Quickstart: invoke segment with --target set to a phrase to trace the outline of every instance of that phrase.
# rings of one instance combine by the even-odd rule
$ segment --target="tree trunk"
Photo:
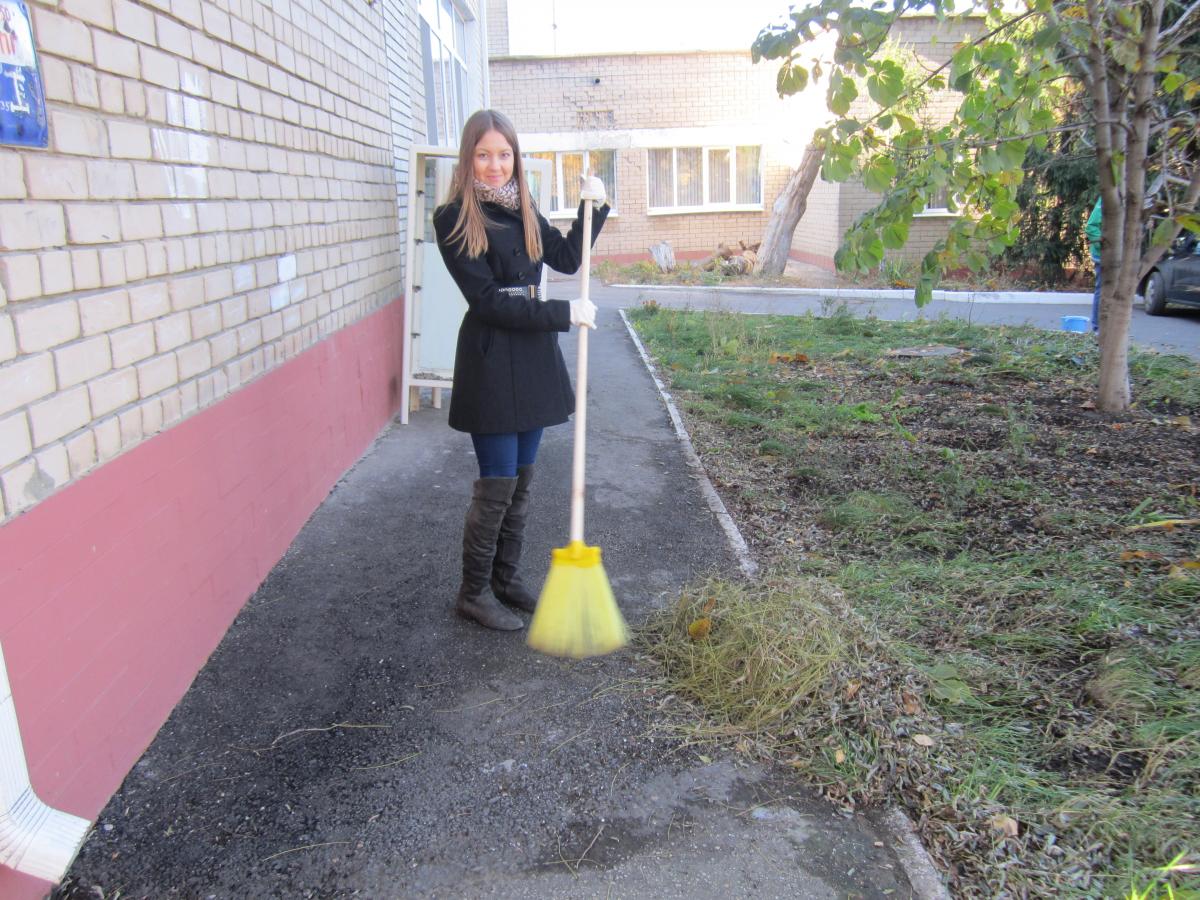
[[[1092,99],[1107,98],[1108,134],[1103,123],[1097,123],[1097,158],[1104,201],[1101,252],[1102,285],[1100,318],[1101,332],[1100,372],[1097,407],[1110,414],[1128,411],[1131,401],[1128,364],[1129,331],[1133,299],[1138,283],[1146,240],[1145,187],[1153,97],[1158,60],[1158,43],[1165,0],[1152,0],[1138,8],[1144,15],[1138,48],[1139,66],[1127,100],[1107,68],[1093,68]],[[1093,61],[1101,60],[1099,38],[1093,37],[1090,49]],[[1096,0],[1089,0],[1088,8],[1094,18],[1097,13]],[[1109,204],[1112,194],[1119,195],[1118,202]],[[1116,179],[1107,173],[1116,168]],[[1109,137],[1107,148],[1101,136]],[[1094,109],[1105,109],[1099,102]]]
[[[1101,299],[1100,369],[1097,402],[1098,409],[1112,414],[1129,410],[1131,401],[1128,368],[1129,329],[1131,320],[1133,291],[1125,293],[1121,284],[1129,279],[1123,277],[1111,279],[1101,262],[1104,281]]]
[[[783,190],[775,200],[758,255],[756,270],[760,275],[780,275],[784,271],[795,229],[806,211],[808,197],[819,172],[824,153],[824,147],[813,143],[807,149],[800,165],[792,174]]]

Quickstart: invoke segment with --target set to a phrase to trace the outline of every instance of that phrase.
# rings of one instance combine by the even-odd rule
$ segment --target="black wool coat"
[[[565,274],[574,274],[581,266],[583,204],[566,237],[538,213],[544,259],[533,262],[525,251],[524,227],[519,213],[489,202],[482,205],[493,226],[488,228],[488,249],[481,257],[469,258],[463,248],[447,240],[459,216],[460,203],[455,202],[438,207],[433,218],[439,251],[469,307],[459,328],[448,422],[456,430],[481,434],[519,432],[564,423],[574,411],[574,393],[558,343],[558,333],[570,329],[569,300],[538,300],[500,289],[539,285],[544,263]],[[592,213],[592,243],[597,238],[610,208],[606,205]]]

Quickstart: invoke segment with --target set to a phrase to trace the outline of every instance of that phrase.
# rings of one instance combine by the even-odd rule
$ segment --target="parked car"
[[[1143,295],[1146,314],[1156,316],[1164,314],[1169,304],[1200,308],[1200,242],[1194,234],[1186,233],[1178,238],[1170,249],[1145,278],[1139,292]]]

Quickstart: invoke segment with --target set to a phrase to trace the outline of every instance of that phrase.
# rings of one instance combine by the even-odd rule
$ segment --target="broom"
[[[528,645],[550,655],[580,658],[604,655],[628,644],[629,635],[602,564],[600,548],[586,545],[583,539],[584,480],[586,417],[588,327],[579,326],[578,338],[570,531],[570,540],[566,547],[553,549],[550,569],[529,628]],[[590,200],[584,200],[581,298],[589,299],[592,204]]]

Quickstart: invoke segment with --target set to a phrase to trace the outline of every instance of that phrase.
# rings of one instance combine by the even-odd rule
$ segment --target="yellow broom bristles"
[[[605,655],[628,644],[629,634],[601,562],[601,548],[584,545],[582,541],[573,541],[566,547],[553,549],[551,566],[529,629],[527,644],[538,651],[552,655],[579,658]]]

